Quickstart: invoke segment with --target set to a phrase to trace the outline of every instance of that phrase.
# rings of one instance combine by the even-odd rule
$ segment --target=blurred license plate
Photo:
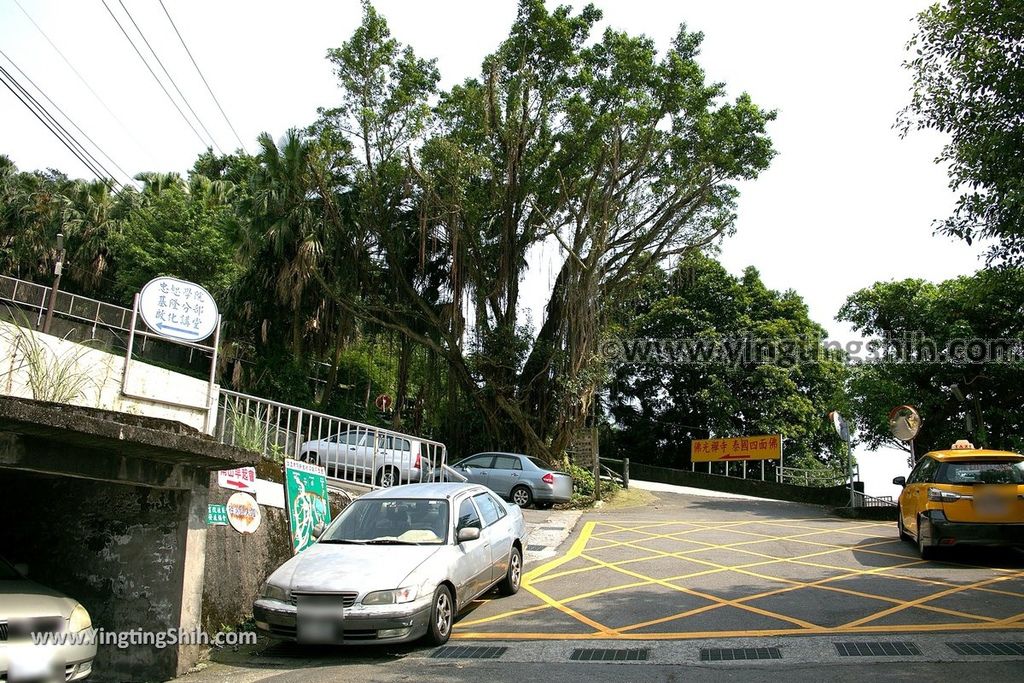
[[[1009,510],[1009,501],[999,497],[982,497],[975,499],[975,508],[978,514],[989,516],[1001,516],[1007,514]]]
[[[341,596],[307,596],[299,595],[296,602],[297,614],[297,641],[306,644],[328,644],[341,643],[343,639],[343,620],[344,614]]]

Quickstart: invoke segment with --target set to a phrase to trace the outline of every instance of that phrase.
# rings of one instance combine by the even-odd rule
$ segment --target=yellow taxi
[[[918,461],[908,477],[896,477],[892,483],[903,486],[898,505],[898,528],[901,539],[916,542],[922,558],[929,559],[934,555],[936,548],[960,545],[1024,545],[1024,455],[1007,451],[977,449],[969,442],[960,440],[951,449],[929,452]]]

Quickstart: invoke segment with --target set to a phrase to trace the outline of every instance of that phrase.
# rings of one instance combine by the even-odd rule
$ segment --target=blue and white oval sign
[[[213,333],[217,326],[219,318],[219,311],[215,302],[207,290],[200,285],[172,277],[156,277],[142,288],[139,298],[139,313],[147,326],[161,336],[182,341],[197,342],[207,338]]]

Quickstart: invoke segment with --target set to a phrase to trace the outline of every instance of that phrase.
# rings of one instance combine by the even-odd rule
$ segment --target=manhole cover
[[[840,656],[919,656],[921,652],[915,643],[909,642],[856,642],[834,643]]]
[[[945,643],[958,654],[963,655],[1006,656],[1024,656],[1024,643],[1018,642],[953,642],[955,643]]]
[[[583,648],[578,648],[573,650],[570,656],[570,661],[648,661],[649,650],[645,648],[625,649]]]
[[[495,659],[499,658],[507,651],[508,647],[498,646],[446,646],[434,651],[429,657],[434,658],[457,659]]]
[[[700,651],[700,657],[701,661],[724,661],[747,660],[781,659],[782,657],[779,647],[761,647],[757,648],[702,648]]]

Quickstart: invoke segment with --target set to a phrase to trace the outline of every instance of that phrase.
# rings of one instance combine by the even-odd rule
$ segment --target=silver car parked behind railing
[[[306,441],[301,444],[299,459],[326,467],[328,476],[348,481],[361,481],[382,487],[395,486],[404,483],[415,483],[427,480],[432,465],[424,460],[419,440],[363,428],[354,424],[345,430],[320,439]]]

